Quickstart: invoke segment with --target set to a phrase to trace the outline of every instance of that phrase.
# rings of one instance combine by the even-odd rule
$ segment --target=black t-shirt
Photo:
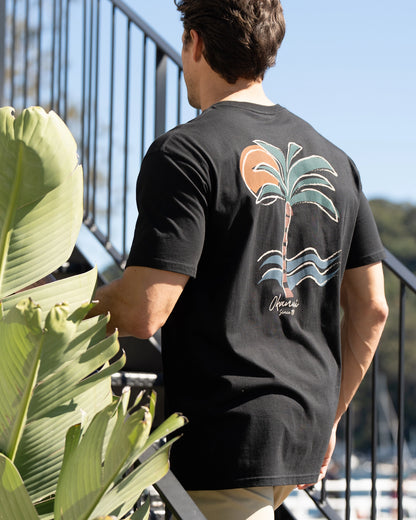
[[[204,111],[200,116],[155,140],[143,162],[137,185],[138,219],[128,264],[180,272],[191,277],[162,331],[162,342],[167,412],[180,411],[190,419],[181,439],[173,446],[171,457],[172,469],[186,489],[213,489],[306,483],[316,481],[329,439],[338,400],[341,358],[339,326],[340,316],[339,293],[344,270],[380,261],[384,252],[353,161],[305,122],[278,105],[269,107],[237,102],[221,102]]]

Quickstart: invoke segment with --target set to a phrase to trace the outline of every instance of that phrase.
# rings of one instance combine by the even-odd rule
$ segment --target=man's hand
[[[319,477],[317,483],[309,484],[299,485],[296,487],[300,490],[303,490],[309,487],[313,486],[325,478],[336,444],[336,433],[337,429],[335,426],[332,430],[330,439],[326,453],[321,467]]]
[[[122,278],[114,281],[110,284],[99,288],[93,299],[99,301],[87,316],[91,317],[100,314],[110,313],[110,321],[107,326],[107,333],[112,334],[116,328],[120,336],[133,336],[143,339],[149,338],[165,323],[183,290],[190,276],[173,272],[137,266],[130,266],[124,272]]]

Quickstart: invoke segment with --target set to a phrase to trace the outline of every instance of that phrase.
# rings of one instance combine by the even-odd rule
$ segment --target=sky
[[[287,25],[286,36],[278,55],[276,66],[267,72],[264,82],[264,88],[269,98],[305,119],[322,134],[341,148],[354,160],[361,174],[364,191],[368,198],[383,198],[399,203],[408,202],[416,205],[416,169],[414,156],[416,151],[416,34],[414,28],[416,20],[416,0],[353,0],[341,2],[337,0],[282,0]],[[180,54],[181,48],[182,25],[173,0],[124,0]]]

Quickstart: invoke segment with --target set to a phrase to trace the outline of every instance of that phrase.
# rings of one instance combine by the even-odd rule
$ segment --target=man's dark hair
[[[176,7],[181,13],[181,20],[184,26],[185,44],[190,40],[190,32],[193,28],[203,40],[205,49],[204,56],[207,62],[213,70],[221,75],[227,82],[234,84],[238,78],[253,79],[263,78],[267,69],[275,64],[276,55],[285,34],[285,22],[280,0],[175,0]]]

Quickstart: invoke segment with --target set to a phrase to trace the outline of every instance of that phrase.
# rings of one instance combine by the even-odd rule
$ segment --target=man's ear
[[[193,49],[192,50],[192,55],[195,62],[199,62],[203,54],[204,47],[204,43],[200,35],[193,29],[191,29],[190,34],[192,42]]]

